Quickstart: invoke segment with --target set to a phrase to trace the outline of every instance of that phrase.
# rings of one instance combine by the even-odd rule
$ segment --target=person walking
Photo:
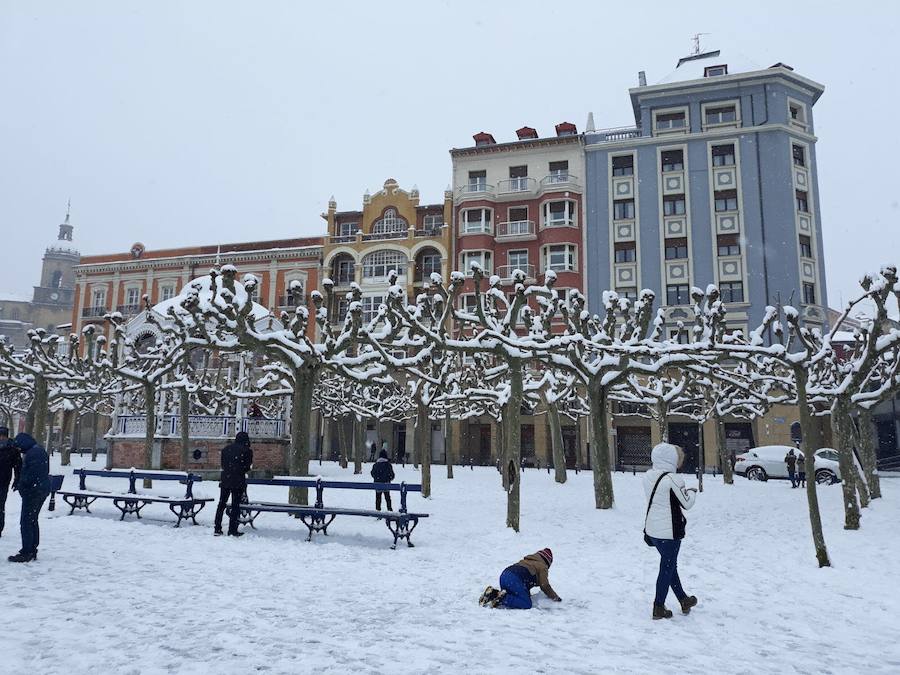
[[[244,534],[238,531],[240,512],[240,504],[247,487],[246,474],[250,471],[253,461],[253,455],[247,432],[237,432],[234,442],[223,448],[221,455],[221,467],[220,494],[214,521],[214,535],[219,536],[223,534],[222,527],[222,521],[227,502],[231,500],[231,507],[229,513],[229,522],[228,535],[238,537]]]
[[[797,458],[792,448],[786,455],[784,460],[786,464],[789,478],[790,478],[792,488],[798,487],[798,483],[796,479],[796,470]]]
[[[697,604],[697,597],[687,595],[682,586],[678,572],[677,565],[681,542],[685,535],[686,520],[682,510],[691,508],[695,504],[697,489],[685,487],[684,481],[676,472],[683,462],[684,455],[680,448],[668,443],[660,443],[654,447],[651,453],[652,468],[644,475],[644,487],[647,498],[644,533],[645,543],[656,548],[660,556],[660,565],[656,583],[652,615],[653,620],[672,617],[672,612],[664,605],[670,587],[675,594],[685,615]]]
[[[395,479],[395,474],[389,459],[388,454],[386,449],[382,449],[377,460],[374,464],[370,472],[375,483],[390,483]],[[389,491],[376,491],[375,500],[376,510],[380,512],[381,506],[382,496],[384,497],[388,511],[392,511],[391,495]]]
[[[500,590],[488,585],[478,601],[481,606],[500,607],[511,609],[532,609],[531,589],[537,586],[551,600],[561,603],[561,599],[549,583],[549,569],[553,561],[553,553],[548,547],[527,556],[517,563],[504,569],[499,580]]]
[[[797,482],[800,487],[806,487],[806,483],[805,460],[804,455],[798,449],[798,454],[796,462],[797,476]]]
[[[22,461],[20,452],[9,438],[9,431],[7,427],[0,427],[0,537],[2,534],[5,523],[5,506],[10,486],[12,480],[12,490],[17,490]]]
[[[45,449],[35,441],[33,437],[26,433],[20,433],[15,438],[15,446],[23,453],[22,466],[16,486],[19,492],[22,502],[20,521],[22,544],[21,550],[16,554],[7,558],[11,562],[22,563],[36,560],[40,541],[39,522],[39,514],[43,504],[50,492],[49,467],[49,457]]]

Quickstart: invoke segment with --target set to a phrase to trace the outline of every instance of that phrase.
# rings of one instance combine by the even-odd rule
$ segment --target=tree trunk
[[[153,383],[145,382],[143,386],[145,414],[146,421],[145,426],[144,451],[144,467],[148,470],[152,468],[153,443],[155,438],[156,416],[156,389]],[[152,480],[144,479],[143,484],[145,489],[152,488]]]
[[[417,400],[416,435],[417,441],[416,446],[421,449],[421,474],[422,496],[426,498],[430,496],[431,484],[431,466],[432,444],[431,422],[428,413],[428,408],[424,402]]]
[[[314,374],[308,369],[304,368],[294,372],[294,386],[291,402],[291,431],[289,461],[289,472],[291,476],[305,477],[309,475],[309,422],[312,410],[312,398],[314,382]],[[306,488],[289,488],[289,500],[291,504],[308,505]]]
[[[830,561],[825,543],[817,492],[817,483],[815,479],[815,461],[814,454],[815,448],[809,448],[804,454],[804,469],[807,477],[806,486],[807,501],[813,542],[818,563],[820,568],[830,566]],[[802,439],[809,441],[813,436],[813,420],[808,406],[806,389],[807,377],[806,369],[794,369]]]
[[[856,421],[851,417],[848,425],[852,436],[852,453],[853,465],[856,471],[854,475],[860,504],[860,508],[867,508],[870,501],[869,491],[865,473],[864,464],[861,458],[861,435]],[[848,405],[848,411],[852,408]]]
[[[656,405],[656,420],[660,437],[660,442],[665,443],[669,443],[669,431],[667,419],[668,409],[668,405],[662,401],[658,401]]]
[[[855,462],[853,456],[853,435],[850,426],[852,422],[849,413],[849,407],[842,399],[837,398],[833,405],[831,421],[835,447],[838,451],[842,483],[843,499],[845,515],[845,524],[844,529],[853,530],[860,529],[860,515],[856,484],[857,480]],[[815,473],[807,475],[815,482]],[[811,448],[809,455],[816,450]]]
[[[62,420],[60,432],[61,466],[69,466],[71,462],[72,447],[74,443],[74,422],[77,416],[77,411],[73,410],[65,410],[62,414]],[[69,444],[66,443],[65,437],[70,431],[71,427],[72,438]]]
[[[182,468],[185,472],[189,471],[190,453],[190,440],[189,417],[190,408],[189,395],[186,388],[182,387],[179,392],[179,405],[181,452],[181,464]]]
[[[873,422],[871,409],[860,409],[858,417],[860,455],[865,478],[871,499],[881,498],[880,481],[877,471],[875,428]]]
[[[714,424],[718,458],[723,477],[724,483],[728,485],[734,485],[733,465],[727,447],[724,422],[718,412],[714,410],[712,417]]]
[[[561,484],[566,482],[567,476],[565,454],[562,440],[561,425],[559,411],[557,405],[554,403],[548,406],[548,416],[551,438],[551,444],[552,460],[554,465],[555,481]]]
[[[29,413],[31,420],[31,428],[25,430],[31,435],[40,443],[44,440],[43,436],[47,423],[48,395],[48,388],[46,380],[42,374],[36,374],[34,380],[34,397],[32,405],[32,409]]]
[[[348,462],[349,456],[352,450],[352,438],[348,438],[347,427],[348,418],[342,417],[338,419],[338,436],[340,449],[339,454],[339,462],[342,469],[348,468]]]
[[[454,465],[454,456],[452,452],[452,436],[451,419],[448,413],[445,417],[444,445],[445,449],[445,459],[447,467],[447,479],[454,479],[453,469]]]
[[[608,401],[606,387],[596,386],[589,391],[592,430],[591,449],[591,461],[594,481],[595,507],[599,509],[611,509],[614,504],[614,496],[609,457],[609,439],[607,413]]]
[[[322,416],[322,446],[319,458],[319,464],[321,465],[323,460],[330,459],[331,455],[333,423],[333,421],[329,418]]]
[[[496,432],[498,453],[498,465],[500,469],[502,487],[504,491],[509,491],[509,478],[506,465],[506,454],[507,450],[506,441],[506,415],[504,409],[502,419],[496,422],[497,434]]]
[[[507,527],[512,528],[515,532],[519,532],[520,526],[521,476],[519,469],[521,462],[521,408],[523,396],[523,387],[522,366],[520,361],[510,359],[510,399],[506,406],[504,417],[507,421],[505,434],[506,448],[506,457],[505,466],[508,474],[507,507]]]
[[[92,414],[91,439],[91,461],[96,462],[98,451],[97,447],[98,437],[99,415],[95,410]]]

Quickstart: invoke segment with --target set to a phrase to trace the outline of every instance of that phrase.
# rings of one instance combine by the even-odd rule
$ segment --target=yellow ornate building
[[[384,300],[388,286],[388,275],[393,269],[398,272],[410,298],[428,283],[432,272],[438,272],[445,276],[451,271],[451,238],[452,192],[445,192],[443,204],[419,205],[419,191],[415,186],[409,191],[400,188],[396,180],[388,178],[379,192],[372,194],[365,192],[361,211],[338,211],[334,197],[329,201],[327,213],[321,215],[327,222],[327,232],[324,242],[322,276],[330,278],[334,283],[336,301],[340,304],[331,315],[342,320],[346,312],[345,295],[353,282],[359,283],[363,296],[364,319],[372,318]]]

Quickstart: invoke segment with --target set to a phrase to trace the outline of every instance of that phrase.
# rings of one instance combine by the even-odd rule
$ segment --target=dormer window
[[[704,70],[704,77],[713,77],[718,76],[727,75],[728,72],[726,63],[721,65],[707,66]]]

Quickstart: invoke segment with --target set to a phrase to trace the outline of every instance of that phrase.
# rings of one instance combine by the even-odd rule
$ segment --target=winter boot
[[[16,554],[8,557],[8,562],[21,563],[25,563],[35,559],[34,556],[27,555],[21,552]]]
[[[244,535],[244,533],[242,532],[237,531],[235,532],[230,532],[229,531],[228,536],[240,537]]]
[[[679,601],[681,606],[682,612],[684,614],[689,614],[692,607],[696,606],[698,602],[696,596],[687,596]]]
[[[673,613],[664,606],[666,605],[659,605],[653,604],[653,612],[652,616],[653,620],[664,619],[668,619],[673,617]]]
[[[499,591],[491,586],[489,584],[485,589],[479,599],[479,606],[488,606],[493,598]]]
[[[502,590],[497,591],[495,595],[492,599],[490,603],[490,608],[496,608],[501,606],[507,594],[507,590]]]
[[[222,529],[215,529],[214,532],[214,536],[222,536],[224,533]]]

